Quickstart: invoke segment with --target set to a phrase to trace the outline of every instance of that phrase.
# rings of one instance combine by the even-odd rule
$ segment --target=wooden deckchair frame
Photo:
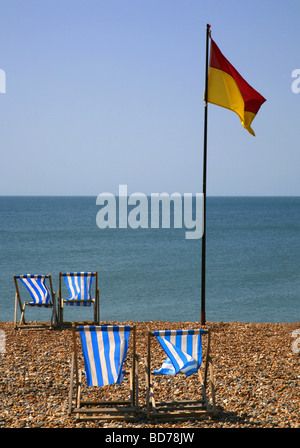
[[[57,326],[58,321],[57,320],[56,305],[55,294],[53,290],[51,274],[49,274],[44,277],[49,280],[50,291],[52,302],[52,304],[35,304],[24,301],[24,303],[22,304],[20,292],[18,284],[18,276],[14,274],[14,281],[16,289],[15,298],[15,302],[14,325],[15,329],[25,329],[23,328],[32,329],[40,329],[47,328],[52,329]],[[52,308],[52,313],[51,317],[50,322],[31,322],[33,321],[26,322],[25,317],[25,313],[26,305],[35,308],[41,307],[46,308]],[[19,322],[17,322],[17,314],[18,306],[21,313]]]
[[[86,401],[82,400],[83,379],[85,376],[83,370],[79,369],[78,362],[77,336],[78,330],[77,326],[73,325],[73,349],[71,365],[69,400],[69,414],[70,416],[75,414],[78,421],[85,420],[134,420],[138,411],[138,356],[136,353],[136,330],[135,326],[130,326],[130,336],[132,349],[131,365],[127,370],[123,370],[124,376],[129,374],[129,399],[113,400],[108,400]],[[113,385],[99,386],[108,388]],[[75,400],[75,407],[73,404]]]
[[[94,321],[75,322],[81,325],[93,324],[98,325],[100,321],[100,303],[99,299],[98,276],[98,271],[92,272],[95,277],[94,281],[95,295],[90,301],[94,306]],[[59,289],[57,293],[58,301],[58,321],[60,326],[71,326],[73,323],[73,321],[64,321],[63,314],[64,307],[64,303],[68,302],[68,300],[62,297],[62,284],[61,280],[64,275],[62,272],[59,272]],[[80,302],[87,302],[87,300],[83,300]]]
[[[203,336],[207,336],[206,351],[202,364],[197,373],[191,376],[198,375],[201,394],[201,397],[190,400],[179,399],[167,401],[156,401],[155,394],[155,376],[151,372],[151,350],[154,345],[150,343],[152,338],[156,339],[153,333],[149,329],[148,334],[148,340],[147,357],[145,360],[146,398],[147,415],[148,419],[163,420],[185,420],[196,419],[206,415],[214,415],[216,411],[215,398],[215,385],[212,361],[210,354],[210,330],[209,328]],[[208,378],[209,373],[209,382],[211,394],[210,401],[207,394]],[[168,375],[168,378],[176,385],[176,376]],[[185,381],[189,382],[189,378],[185,378]]]

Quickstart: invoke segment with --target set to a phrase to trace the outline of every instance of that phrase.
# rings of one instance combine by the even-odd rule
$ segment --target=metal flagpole
[[[211,25],[207,24],[206,31],[206,57],[205,76],[205,80],[204,115],[204,139],[203,162],[203,211],[204,215],[203,220],[202,252],[202,262],[201,285],[201,324],[204,325],[206,321],[205,308],[205,285],[206,263],[206,185],[207,163],[207,111],[208,107],[207,103],[208,93],[207,86],[208,88],[208,70],[209,46],[210,26]]]

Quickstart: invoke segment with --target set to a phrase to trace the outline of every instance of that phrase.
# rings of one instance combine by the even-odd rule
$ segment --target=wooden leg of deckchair
[[[213,414],[217,413],[216,412],[215,395],[215,382],[213,368],[212,361],[213,360],[209,359],[209,363],[210,379],[211,392],[212,398],[212,402]]]
[[[153,381],[152,375],[149,371],[148,373],[149,377],[149,410],[151,406],[151,408],[154,413],[156,413],[156,405],[154,396]]]
[[[71,415],[72,411],[72,406],[73,392],[74,374],[74,353],[72,353],[71,367],[70,380],[69,400],[69,415]]]
[[[99,296],[98,279],[98,272],[96,271],[94,272],[95,280],[95,291],[94,308],[94,321],[96,325],[99,325],[98,309],[99,303]]]
[[[62,306],[63,308],[63,302],[60,296],[60,290],[58,290],[57,293],[57,313],[58,325],[62,324],[63,318],[63,311]]]
[[[22,307],[20,321],[20,325],[24,325],[25,324],[25,320],[24,313],[25,315],[26,302],[24,302],[23,309]]]
[[[16,292],[15,297],[15,306],[14,321],[14,326],[16,330],[17,327],[17,313],[18,301],[18,297]]]
[[[147,393],[146,397],[147,413],[148,418],[149,418],[151,410],[155,412],[156,412],[156,405],[154,397],[153,383],[152,379],[151,370],[150,363],[151,365],[151,358],[150,354],[151,350],[150,345],[151,347],[151,333],[152,332],[148,331],[148,341],[147,358],[145,359],[145,363],[146,385]]]
[[[58,307],[59,311],[59,323],[62,324],[63,322],[63,303],[62,299],[59,299],[59,303]]]
[[[52,309],[52,310],[50,322],[50,327],[48,328],[53,329],[56,325],[55,312],[55,308],[53,304]]]
[[[79,377],[77,389],[77,407],[80,408],[81,404],[81,394],[82,378],[82,371],[80,368],[79,373]]]
[[[51,319],[51,329],[53,326],[57,326],[58,321],[57,320],[56,306],[55,293],[53,293],[52,299],[53,303]]]
[[[139,402],[138,393],[138,363],[139,359],[138,355],[136,355],[135,372],[135,406],[138,407],[138,400]]]
[[[202,393],[203,399],[205,402],[206,409],[208,409],[208,400],[207,398],[205,385],[204,383],[200,369],[199,368],[198,372],[200,383],[202,389]]]
[[[129,372],[130,374],[130,402],[132,407],[138,407],[138,355],[134,355],[134,361],[133,359],[134,364],[130,370]]]
[[[54,328],[53,327],[54,322],[53,321],[53,313],[54,309],[52,306],[52,311],[50,321],[50,329]]]
[[[97,290],[97,322],[99,326],[100,320],[100,306],[99,291],[99,287]]]
[[[133,353],[132,358],[132,406],[134,406],[136,402],[137,387],[136,383],[136,379],[137,363],[136,344],[136,328],[137,327],[133,326],[132,331],[132,349]]]
[[[57,294],[57,314],[58,324],[60,324],[60,306],[59,291]]]
[[[148,366],[147,357],[144,361],[145,371],[145,375],[146,393],[146,405],[147,415],[149,419],[150,409],[150,385],[149,370]]]
[[[133,368],[131,368],[129,372],[130,377],[129,382],[130,380],[130,402],[131,406],[134,406],[135,397],[134,396],[134,375]]]
[[[206,388],[207,377],[208,369],[208,363],[210,356],[210,329],[208,329],[207,334],[207,342],[206,355],[205,359],[204,374],[204,387]]]
[[[94,306],[94,323],[97,324],[97,302],[95,299]]]
[[[80,409],[81,405],[81,395],[82,377],[82,371],[80,368],[79,373],[79,379],[77,385],[77,394],[76,401],[77,399],[76,405],[77,409]],[[79,421],[80,418],[80,416],[79,412],[77,412],[76,417]]]
[[[55,303],[53,307],[54,309],[53,308],[54,316],[54,325],[57,326],[58,324],[58,320],[56,308],[56,307]]]
[[[97,294],[95,299],[94,306],[94,321],[96,325],[99,325],[99,318],[98,307],[99,305],[98,300],[98,296]]]

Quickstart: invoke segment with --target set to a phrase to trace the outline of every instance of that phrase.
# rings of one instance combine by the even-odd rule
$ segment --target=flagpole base
[[[205,325],[206,322],[205,317],[205,312],[203,311],[201,311],[201,325]]]

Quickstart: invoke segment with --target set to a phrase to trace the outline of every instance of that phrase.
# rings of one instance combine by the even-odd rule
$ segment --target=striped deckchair
[[[47,327],[51,328],[57,324],[56,308],[55,303],[55,294],[53,291],[51,275],[43,275],[25,274],[23,275],[14,275],[14,280],[16,289],[15,300],[15,314],[14,321],[16,329],[25,327],[30,328]],[[52,308],[52,313],[50,323],[34,322],[30,322],[26,323],[25,318],[25,312],[26,306],[35,307]],[[22,305],[19,285],[20,283],[24,285],[29,293],[31,298],[30,302],[24,301]],[[19,305],[21,315],[19,323],[17,323],[17,309]],[[46,284],[47,279],[49,284]]]
[[[196,372],[200,367],[202,359],[202,352],[201,335],[205,333],[204,330],[186,330],[168,331],[164,330],[162,331],[155,331],[154,335],[157,339],[165,352],[169,357],[164,362],[159,370],[154,370],[154,374],[159,374],[174,375],[180,372],[188,376]]]
[[[72,357],[69,402],[69,415],[76,414],[78,420],[89,419],[133,419],[138,406],[137,381],[137,356],[135,352],[135,327],[114,325],[86,326],[73,327],[73,334],[74,348]],[[126,373],[123,366],[128,350],[130,339],[130,334],[132,334],[132,353],[130,370],[129,397],[119,400],[81,401],[81,392],[83,385],[82,370],[78,368],[77,335],[79,331],[85,369],[86,385],[99,387],[122,383],[123,377]],[[76,402],[75,407],[73,407],[73,399],[74,379],[75,383],[76,394],[75,392]]]
[[[210,346],[210,330],[198,329],[190,329],[186,330],[164,330],[148,332],[148,347],[146,363],[146,381],[147,397],[146,401],[148,417],[158,419],[169,419],[198,418],[204,414],[211,414],[215,413],[215,395],[214,380],[212,362],[209,352]],[[196,398],[177,396],[176,400],[157,402],[154,395],[155,384],[158,382],[153,378],[160,375],[169,375],[174,376],[182,374],[187,378],[196,373],[198,373],[202,393],[202,397]],[[167,357],[159,368],[155,369],[151,372],[151,355],[157,360],[160,346]],[[207,335],[205,360],[202,366],[202,337]],[[208,369],[210,378],[210,402],[208,398],[207,389]],[[176,387],[176,379],[174,378],[174,387]],[[151,340],[153,341],[151,348]]]
[[[94,306],[94,319],[92,323],[97,324],[99,323],[99,300],[98,277],[98,271],[93,272],[81,272],[59,273],[58,307],[60,325],[63,324],[63,310],[64,304],[70,306],[75,306],[90,307],[92,303]],[[65,284],[68,290],[69,294],[68,298],[63,298],[62,291],[62,284],[61,279],[64,278]],[[94,278],[95,293],[95,297],[92,299],[92,285]],[[68,325],[68,322],[64,323]]]

